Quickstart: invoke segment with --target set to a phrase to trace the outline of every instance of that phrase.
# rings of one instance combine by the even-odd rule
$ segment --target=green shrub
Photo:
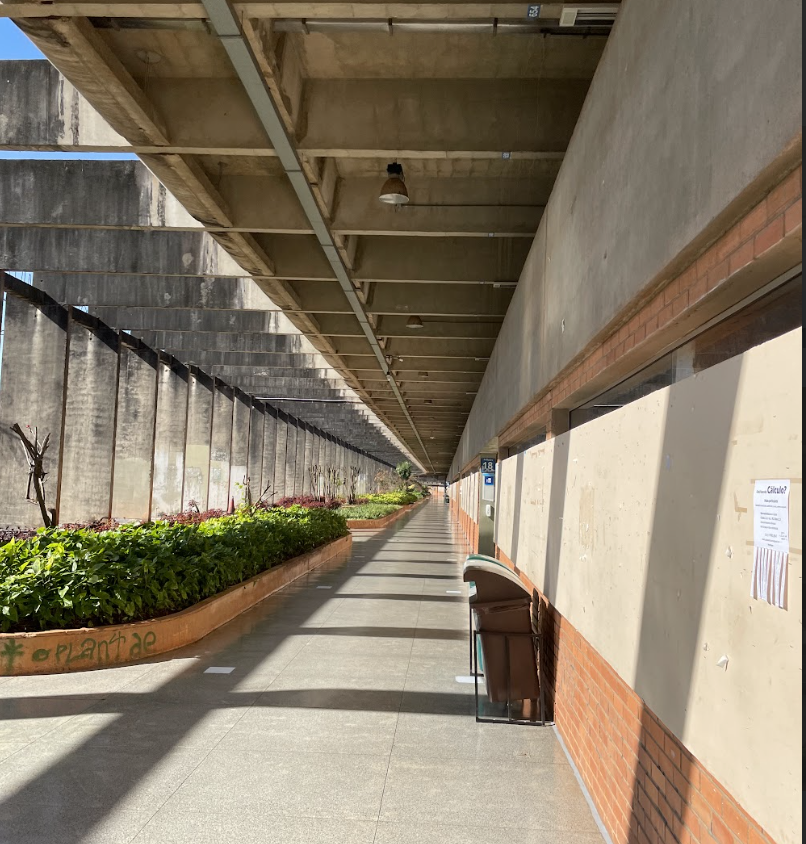
[[[392,513],[400,509],[400,506],[391,504],[367,503],[366,504],[346,505],[341,507],[338,512],[347,519],[379,519]]]
[[[408,491],[392,492],[366,495],[366,499],[369,503],[384,504],[392,504],[402,506],[415,503],[421,498],[417,493]]]
[[[0,548],[0,631],[29,631],[122,623],[156,617],[189,607],[284,561],[348,534],[344,517],[334,510],[292,508],[239,513],[194,524],[173,524],[159,521],[96,533],[90,530],[42,529],[28,540],[12,540]]]

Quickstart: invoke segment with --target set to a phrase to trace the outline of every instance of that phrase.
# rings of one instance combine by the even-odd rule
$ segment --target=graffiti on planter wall
[[[104,638],[89,636],[81,640],[72,636],[43,648],[35,639],[20,639],[8,638],[0,649],[0,675],[23,673],[22,669],[28,664],[50,663],[55,669],[83,662],[82,667],[101,666],[145,657],[153,653],[157,640],[157,634],[152,631],[144,633],[131,633],[127,636],[118,631]]]

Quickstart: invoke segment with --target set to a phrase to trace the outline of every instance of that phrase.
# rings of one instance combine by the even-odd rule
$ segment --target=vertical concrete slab
[[[285,463],[285,495],[290,497],[295,495],[296,462],[298,431],[296,420],[292,417],[288,417],[287,424],[287,437]]]
[[[0,273],[0,286],[6,286],[2,359],[0,363],[0,526],[41,527],[43,523],[37,502],[27,502],[28,464],[20,440],[9,428],[16,423],[23,427],[37,428],[40,441],[50,433],[50,443],[44,459],[46,504],[49,509],[56,507],[57,484],[61,445],[65,360],[67,345],[67,311],[47,296],[10,277],[3,281]],[[30,292],[30,298],[18,294]]]
[[[178,513],[182,510],[185,464],[185,451],[189,385],[189,371],[183,364],[169,356],[161,355],[158,364],[157,408],[156,413],[151,518]]]
[[[247,469],[253,502],[257,501],[265,486],[262,481],[263,473],[265,409],[262,403],[252,399],[250,409],[249,434]]]
[[[319,468],[319,463],[321,440],[318,430],[312,431],[312,443],[311,466]],[[313,494],[317,496],[321,494],[321,480],[316,480],[315,489],[312,483]]]
[[[260,495],[264,495],[269,502],[274,500],[276,449],[277,428],[278,430],[276,411],[268,406],[263,404],[263,432],[262,459]]]
[[[108,518],[111,514],[111,494],[115,444],[119,335],[96,318],[76,309],[70,309],[68,328],[69,338],[63,428],[63,441],[58,503],[60,523],[82,522]]]
[[[272,500],[276,501],[286,496],[286,462],[288,443],[288,423],[286,415],[280,411],[276,411],[277,415],[276,420],[276,440],[275,463],[273,494]]]
[[[241,391],[236,391],[234,397],[232,424],[230,465],[229,498],[234,499],[236,506],[245,503],[248,472],[248,456],[250,441],[250,428],[251,398]]]
[[[325,466],[328,471],[334,467],[335,444],[332,435],[326,435],[325,448]]]
[[[297,419],[296,459],[295,464],[294,483],[295,495],[303,495],[308,493],[304,484],[305,451],[306,427],[304,423]]]
[[[193,501],[201,512],[208,510],[208,493],[210,465],[214,385],[212,378],[195,367],[191,367],[188,389],[187,431],[185,450],[185,465],[183,499],[183,509],[188,509]]]
[[[226,510],[229,504],[230,468],[233,425],[234,394],[232,388],[216,379],[213,394],[213,411],[208,498],[208,508]]]
[[[148,519],[151,511],[151,503],[157,405],[158,365],[158,354],[131,335],[121,335],[120,360],[117,400],[118,405],[112,490],[112,517],[118,521],[133,520],[143,521]]]
[[[303,461],[303,494],[310,495],[315,495],[316,491],[313,487],[311,481],[312,477],[311,470],[313,463],[313,446],[315,434],[311,429],[305,426],[304,448]]]

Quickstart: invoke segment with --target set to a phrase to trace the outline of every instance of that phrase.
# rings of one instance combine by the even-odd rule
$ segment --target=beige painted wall
[[[475,471],[464,477],[452,483],[449,488],[449,497],[455,500],[458,500],[460,509],[469,515],[474,521],[478,521],[478,471]]]
[[[797,330],[509,459],[500,464],[497,542],[604,658],[744,807],[781,844],[801,841],[802,489],[801,330]],[[753,528],[753,480],[791,478],[788,607],[786,611],[750,598]],[[730,658],[726,670],[716,665],[723,654]]]

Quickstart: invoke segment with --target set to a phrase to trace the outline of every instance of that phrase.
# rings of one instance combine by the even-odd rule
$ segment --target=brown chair
[[[532,724],[537,722],[512,716],[512,704],[516,701],[540,701],[540,723],[545,724],[543,695],[539,675],[539,636],[532,619],[532,596],[514,572],[499,562],[470,556],[466,561],[463,571],[463,581],[475,583],[475,593],[470,596],[472,620],[473,671],[476,689],[476,720]],[[478,641],[480,639],[487,696],[491,703],[507,703],[507,717],[480,717],[478,694]]]

